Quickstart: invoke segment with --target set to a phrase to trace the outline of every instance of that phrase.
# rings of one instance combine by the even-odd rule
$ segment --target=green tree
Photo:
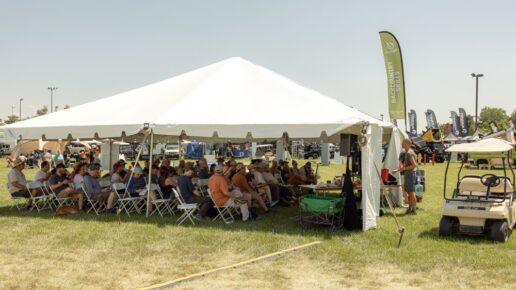
[[[475,133],[475,121],[474,116],[468,114],[466,115],[466,119],[468,126],[468,131],[469,135],[471,135]]]
[[[16,115],[9,115],[11,116],[7,116],[7,120],[5,120],[6,125],[7,124],[11,124],[16,122],[17,120],[18,122],[19,117]]]
[[[509,127],[510,127],[509,118],[505,110],[501,108],[497,108],[483,107],[480,113],[479,120],[479,127],[482,132],[487,133],[491,131],[490,123],[494,122],[500,131]]]
[[[47,114],[48,112],[48,108],[45,104],[45,106],[43,106],[43,108],[37,110],[36,113],[37,116],[41,116]]]
[[[515,129],[516,127],[516,110],[512,110],[514,111],[512,112],[510,118],[511,116],[512,123]]]

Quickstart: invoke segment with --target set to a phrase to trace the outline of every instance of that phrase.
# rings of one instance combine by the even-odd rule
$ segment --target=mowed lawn
[[[480,237],[439,238],[437,231],[442,201],[444,164],[434,166],[428,165],[424,167],[427,173],[427,191],[416,216],[404,216],[404,209],[397,209],[401,224],[407,229],[401,247],[397,248],[398,235],[393,218],[389,215],[378,218],[378,228],[367,232],[327,231],[323,229],[302,230],[293,218],[297,213],[297,208],[277,208],[275,213],[260,216],[259,220],[247,223],[237,222],[228,226],[221,222],[205,221],[195,225],[175,226],[175,217],[165,217],[123,216],[120,226],[115,215],[78,214],[54,219],[49,211],[41,213],[11,209],[9,194],[3,185],[0,192],[0,289],[130,289],[159,283],[218,267],[229,265],[314,241],[323,241],[318,245],[301,250],[275,260],[269,260],[229,270],[179,285],[179,289],[279,289],[412,288],[438,289],[477,288],[483,289],[516,288],[516,237],[511,237],[506,244],[496,243]],[[343,166],[320,167],[323,181],[343,173]],[[8,169],[3,160],[0,166],[0,182],[5,185]],[[36,170],[25,170],[28,179],[34,176]],[[457,166],[453,165],[452,171],[456,172]]]

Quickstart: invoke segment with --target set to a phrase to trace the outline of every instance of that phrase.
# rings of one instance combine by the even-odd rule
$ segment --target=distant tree
[[[466,114],[466,121],[468,125],[468,129],[469,135],[472,135],[475,131],[475,121],[474,116],[468,114],[467,116]]]
[[[507,129],[510,125],[508,116],[505,110],[501,108],[497,108],[483,107],[480,113],[479,120],[479,127],[482,132],[487,133],[491,131],[491,123],[495,123],[499,130]]]
[[[47,114],[48,112],[48,108],[45,104],[43,107],[43,108],[37,110],[36,113],[37,116],[41,116]]]
[[[68,105],[65,105],[63,109],[67,109],[71,107],[67,104]]]
[[[440,129],[444,136],[446,136],[451,133],[452,133],[452,124],[450,123],[444,123],[439,125],[439,129]]]
[[[516,128],[516,110],[512,110],[514,111],[512,112],[510,118],[511,116],[512,123],[514,128]]]
[[[6,125],[7,124],[11,124],[16,122],[17,120],[18,122],[19,117],[16,115],[9,115],[11,116],[7,116],[7,120],[5,120]]]

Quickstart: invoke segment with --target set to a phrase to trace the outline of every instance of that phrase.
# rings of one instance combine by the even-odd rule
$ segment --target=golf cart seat
[[[460,180],[458,193],[461,195],[486,196],[485,195],[487,191],[487,187],[481,183],[481,177],[474,175],[469,175],[464,177]],[[498,176],[501,180],[500,184],[495,187],[491,187],[491,194],[502,195],[506,192],[509,193],[513,192],[513,187],[510,179],[502,176]],[[505,192],[504,186],[507,186]]]

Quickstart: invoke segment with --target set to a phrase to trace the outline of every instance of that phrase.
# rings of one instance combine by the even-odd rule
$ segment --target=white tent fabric
[[[215,131],[220,138],[247,138],[249,133],[255,138],[280,138],[285,131],[292,138],[319,138],[324,131],[327,136],[334,136],[360,122],[365,121],[385,127],[391,127],[391,123],[383,122],[313,90],[305,88],[278,74],[243,59],[235,57],[162,81],[120,94],[6,126],[7,130],[14,136],[20,136],[24,139],[37,139],[43,136],[48,139],[66,139],[70,133],[72,138],[97,138],[120,137],[123,131],[127,136],[139,133],[145,123],[150,124],[156,134],[179,136],[183,131],[190,137],[212,137]],[[273,108],[282,108],[278,114],[269,114]]]
[[[446,150],[446,152],[465,152],[477,153],[502,152],[511,151],[513,148],[513,144],[507,141],[496,138],[490,138],[471,143],[464,143],[453,145]]]
[[[362,210],[363,230],[365,231],[376,227],[376,217],[378,216],[380,209],[380,192],[381,188],[380,181],[380,172],[378,171],[381,167],[381,150],[382,128],[377,125],[373,125],[368,128],[367,136],[370,141],[361,149],[362,159],[362,172],[361,176],[362,186]]]
[[[380,189],[380,181],[376,171],[381,165],[381,155],[382,129],[393,127],[391,123],[381,121],[343,104],[334,99],[302,86],[278,74],[240,58],[231,58],[169,79],[116,95],[43,116],[11,124],[5,128],[11,135],[25,139],[37,139],[43,137],[49,139],[79,138],[83,139],[128,136],[140,133],[146,123],[152,128],[151,140],[155,134],[162,135],[212,138],[241,139],[259,138],[280,139],[286,132],[290,138],[328,138],[327,142],[338,142],[340,133],[359,134],[364,122],[370,123],[367,135],[370,142],[362,148],[362,174],[363,190],[362,199],[364,230],[376,227],[376,217],[379,211]],[[271,108],[282,108],[277,110]]]

